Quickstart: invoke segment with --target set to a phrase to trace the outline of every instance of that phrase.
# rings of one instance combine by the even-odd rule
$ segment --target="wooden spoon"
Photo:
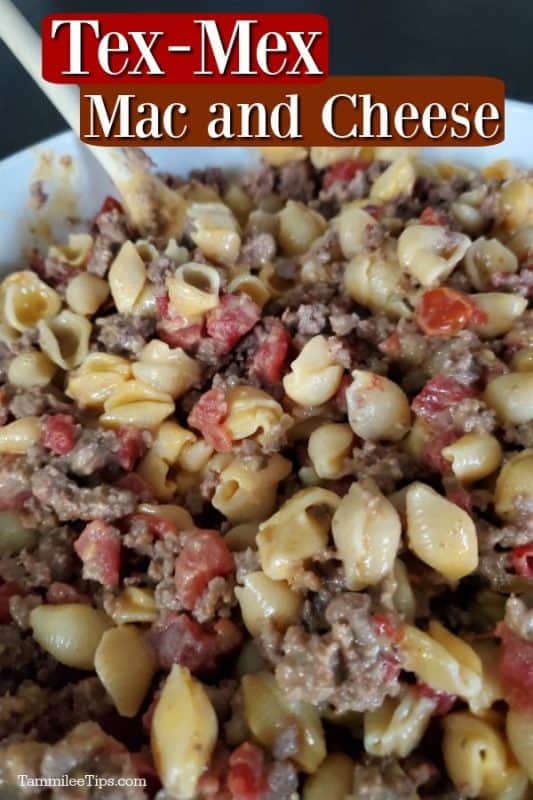
[[[143,235],[158,235],[179,238],[182,234],[186,211],[186,203],[182,196],[168,187],[145,167],[134,164],[122,147],[97,147],[86,145],[104,169],[121,194],[124,207],[132,224]],[[79,87],[74,85],[60,85],[47,82],[41,76],[41,41],[38,35],[10,0],[0,0],[0,37],[63,117],[79,138]]]

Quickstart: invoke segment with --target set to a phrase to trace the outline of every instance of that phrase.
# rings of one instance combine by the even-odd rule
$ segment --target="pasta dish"
[[[0,283],[0,797],[54,800],[337,800],[526,799],[533,776],[533,298],[533,177],[504,160],[478,170],[445,162],[427,163],[407,148],[265,148],[260,168],[234,178],[214,169],[163,179],[187,204],[181,238],[139,238],[118,200],[108,197],[86,230],[31,256]],[[35,202],[46,203],[43,186],[36,186]]]

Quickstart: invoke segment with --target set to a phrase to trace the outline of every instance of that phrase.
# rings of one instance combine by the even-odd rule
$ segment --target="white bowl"
[[[104,172],[86,149],[70,131],[45,140],[0,162],[0,271],[5,272],[18,266],[26,251],[33,246],[49,242],[53,236],[60,236],[74,227],[68,219],[86,219],[98,209],[104,197],[112,192],[112,188]],[[484,148],[430,148],[424,154],[431,159],[444,158],[481,166],[498,158],[509,158],[522,166],[533,166],[533,154],[530,143],[533,139],[533,105],[512,101],[506,101],[506,137],[502,144]],[[214,147],[210,148],[149,148],[148,152],[158,169],[184,175],[191,170],[214,166],[229,168],[244,168],[253,164],[257,157],[253,148]],[[42,179],[51,199],[39,212],[29,207],[29,186],[35,179]],[[66,155],[72,157],[72,165],[66,166],[60,159]]]

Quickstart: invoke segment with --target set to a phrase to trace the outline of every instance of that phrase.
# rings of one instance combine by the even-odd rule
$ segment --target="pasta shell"
[[[94,669],[94,659],[97,648],[104,633],[112,626],[112,622],[103,612],[83,604],[62,604],[60,605],[41,605],[31,611],[30,620],[34,638],[42,648],[62,664],[77,669],[90,670]]]
[[[218,730],[217,717],[202,685],[192,677],[187,669],[178,665],[174,665],[164,684],[152,718],[151,735],[151,747],[155,765],[164,789],[173,797],[182,798],[195,798],[198,780],[208,763],[216,742]]]
[[[299,768],[308,773],[313,773],[326,756],[325,738],[318,711],[308,703],[287,703],[273,675],[263,672],[251,675],[245,675],[242,679],[242,686],[244,705],[244,713],[247,724],[253,735],[261,745],[271,749],[274,745],[277,737],[289,720],[297,725],[299,732],[299,742],[298,751],[292,757]]]
[[[156,668],[156,660],[153,652],[142,636],[138,628],[133,625],[124,625],[117,628],[111,628],[104,633],[95,652],[94,663],[96,674],[112,699],[120,715],[126,717],[134,717],[138,712],[148,690]]]
[[[476,528],[470,516],[463,509],[443,497],[430,487],[417,481],[409,486],[406,497],[407,531],[409,547],[421,560],[451,580],[459,580],[474,571],[478,563],[478,546]]]

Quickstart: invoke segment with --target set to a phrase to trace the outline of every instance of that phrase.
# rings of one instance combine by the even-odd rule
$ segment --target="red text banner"
[[[289,82],[300,83],[321,81],[328,75],[328,19],[318,14],[232,14],[138,13],[68,14],[48,15],[42,22],[43,57],[42,62],[43,77],[50,82],[86,84],[123,83],[131,85],[150,83],[194,84],[219,82],[270,83]]]

